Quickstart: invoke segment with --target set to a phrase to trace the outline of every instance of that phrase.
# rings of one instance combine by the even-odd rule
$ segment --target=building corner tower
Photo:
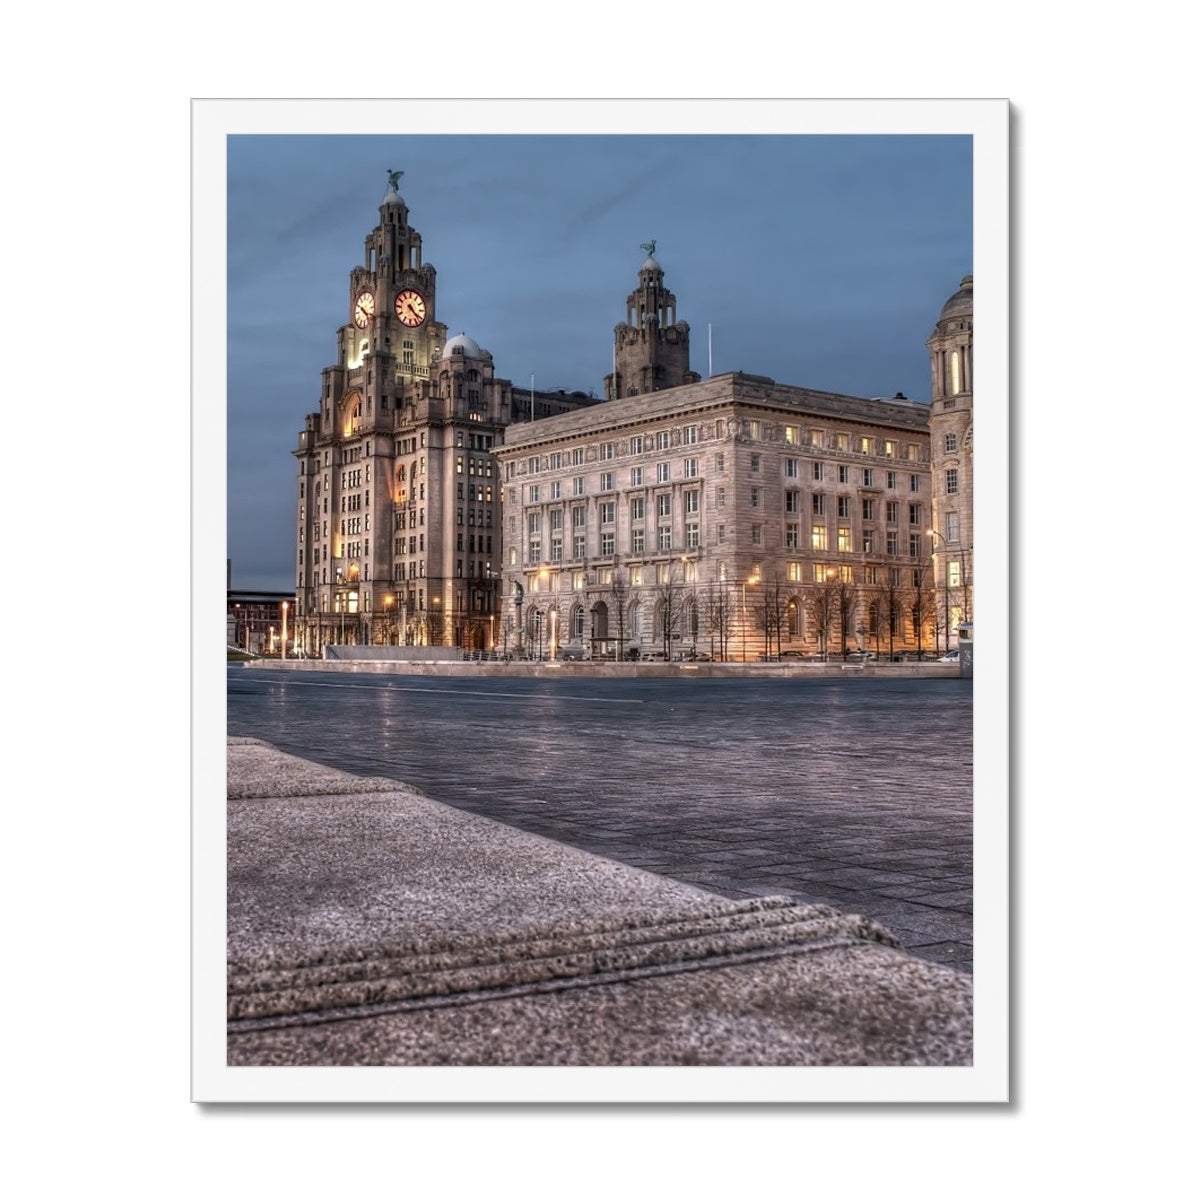
[[[958,291],[947,300],[927,344],[931,359],[932,395],[930,423],[933,524],[931,536],[935,558],[935,582],[944,607],[947,640],[957,633],[960,624],[972,621],[973,543],[973,275],[962,278]]]
[[[627,298],[626,322],[614,328],[613,373],[605,378],[605,398],[610,400],[653,392],[699,381],[700,376],[689,367],[689,325],[676,319],[676,298],[664,285],[663,270],[654,257],[656,243],[652,241],[641,246],[648,254],[638,273],[638,286]]]

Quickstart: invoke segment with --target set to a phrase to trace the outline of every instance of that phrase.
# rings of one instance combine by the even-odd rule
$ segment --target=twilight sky
[[[942,305],[972,268],[972,138],[952,135],[481,135],[375,136],[267,134],[228,137],[228,547],[234,588],[290,591],[295,585],[296,444],[306,415],[318,406],[321,370],[336,360],[336,328],[348,319],[348,271],[363,262],[363,238],[376,225],[389,169],[405,171],[399,187],[423,241],[423,259],[437,269],[437,315],[452,335],[464,331],[494,355],[497,374],[519,386],[601,392],[611,365],[613,327],[621,321],[649,240],[691,333],[691,367],[702,375],[715,374],[736,370],[769,376],[778,382],[855,395],[929,399],[927,340]]]

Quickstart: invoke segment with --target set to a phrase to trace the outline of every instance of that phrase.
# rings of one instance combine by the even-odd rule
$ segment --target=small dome
[[[960,281],[960,290],[948,299],[940,314],[939,321],[954,317],[971,316],[973,312],[973,275],[967,275]]]
[[[447,340],[442,352],[442,359],[449,359],[454,356],[456,350],[460,351],[462,357],[479,359],[483,353],[476,342],[463,332]]]

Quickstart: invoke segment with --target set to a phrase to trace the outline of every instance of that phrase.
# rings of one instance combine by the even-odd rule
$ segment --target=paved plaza
[[[972,966],[972,840],[971,687],[970,680],[694,680],[664,681],[538,680],[348,676],[322,672],[294,675],[230,668],[228,733],[262,739],[287,752],[351,772],[396,778],[443,803],[734,899],[779,895],[865,915],[884,925],[917,957],[969,971]]]

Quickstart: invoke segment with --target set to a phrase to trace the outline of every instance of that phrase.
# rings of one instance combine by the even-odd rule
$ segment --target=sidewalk
[[[435,802],[391,780],[359,778],[290,757],[257,740],[228,739],[228,1062],[233,1065],[967,1065],[972,1061],[971,977],[902,952],[886,929],[859,916],[781,896],[729,899]]]

